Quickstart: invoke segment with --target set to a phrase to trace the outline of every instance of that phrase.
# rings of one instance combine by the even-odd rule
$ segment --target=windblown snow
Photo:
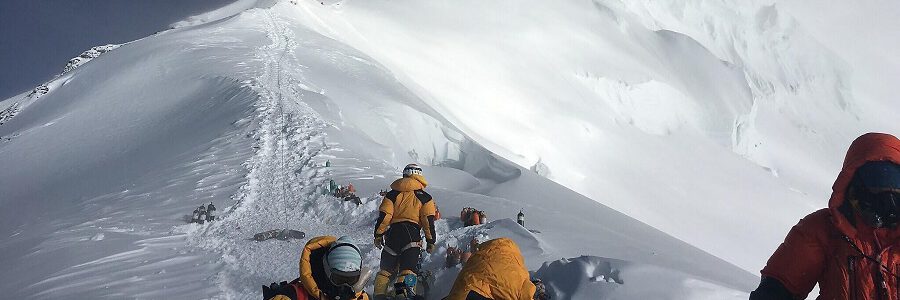
[[[298,277],[297,262],[306,239],[253,241],[255,232],[286,228],[304,231],[307,238],[323,235],[350,236],[360,244],[366,266],[377,269],[380,252],[371,243],[380,195],[407,162],[421,163],[443,218],[437,222],[438,250],[423,261],[439,282],[427,297],[437,300],[447,294],[460,267],[443,267],[447,246],[464,247],[473,238],[512,237],[522,249],[529,270],[544,281],[554,299],[742,299],[758,284],[758,270],[798,218],[824,205],[849,141],[864,131],[900,132],[896,118],[900,102],[889,98],[900,68],[891,51],[872,50],[899,46],[898,34],[889,34],[900,6],[870,0],[845,12],[853,17],[875,16],[854,26],[887,33],[860,35],[836,26],[844,3],[831,3],[828,9],[811,11],[809,1],[470,1],[271,1],[239,1],[171,23],[171,29],[123,44],[98,43],[59,68],[52,80],[0,102],[0,289],[10,298],[259,299],[261,285]],[[347,203],[322,191],[329,180],[356,186],[362,204]],[[202,225],[189,223],[191,210],[210,201],[219,207],[219,220]],[[455,212],[471,206],[487,212],[489,223],[465,228]],[[520,209],[526,214],[526,229],[513,221]]]

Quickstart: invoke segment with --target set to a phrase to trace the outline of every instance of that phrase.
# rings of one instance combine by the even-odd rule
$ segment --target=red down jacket
[[[900,165],[900,140],[890,134],[868,133],[856,139],[850,146],[841,171],[833,185],[833,191],[828,208],[819,210],[803,218],[790,231],[785,239],[768,261],[761,274],[779,280],[797,299],[804,299],[818,282],[820,286],[820,294],[817,299],[890,300],[900,300],[900,229],[873,229],[860,220],[856,213],[840,207],[845,203],[845,194],[857,168],[869,161],[891,161]],[[881,268],[877,262],[862,255],[881,260]],[[851,223],[847,216],[855,220]]]

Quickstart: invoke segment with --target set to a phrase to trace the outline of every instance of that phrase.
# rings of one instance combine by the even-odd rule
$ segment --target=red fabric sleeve
[[[295,283],[291,285],[294,287],[297,298],[297,299],[294,300],[309,300],[309,295],[303,287],[298,283]]]
[[[827,216],[822,211],[812,214],[803,219],[791,229],[783,242],[769,259],[767,264],[761,272],[763,276],[768,276],[778,280],[798,299],[805,299],[822,276],[825,268],[825,248],[824,241],[816,238],[818,232],[825,232],[823,221],[827,222]]]

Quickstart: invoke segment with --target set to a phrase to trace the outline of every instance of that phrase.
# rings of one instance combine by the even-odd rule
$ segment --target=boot
[[[395,288],[395,292],[398,296],[402,294],[407,297],[411,297],[415,296],[416,292],[414,283],[411,287],[406,281],[406,277],[411,274],[415,280],[419,279],[414,277],[417,275],[411,270],[402,270],[397,277],[394,284]],[[406,289],[404,288],[408,288],[412,292],[412,296],[405,293]]]
[[[373,289],[375,299],[379,299],[379,296],[386,297],[380,299],[386,299],[387,289],[390,280],[391,274],[389,271],[382,270],[377,273],[374,284],[374,291]]]

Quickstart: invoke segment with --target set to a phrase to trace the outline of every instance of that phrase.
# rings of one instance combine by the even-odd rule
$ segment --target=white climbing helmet
[[[402,173],[404,177],[408,177],[414,174],[421,175],[422,175],[422,169],[416,164],[409,164],[404,167],[404,168]]]
[[[330,248],[328,253],[325,258],[326,268],[326,273],[330,281],[336,285],[346,285],[351,286],[356,283],[359,279],[361,271],[362,258],[359,249],[349,237],[343,236],[334,242]]]

